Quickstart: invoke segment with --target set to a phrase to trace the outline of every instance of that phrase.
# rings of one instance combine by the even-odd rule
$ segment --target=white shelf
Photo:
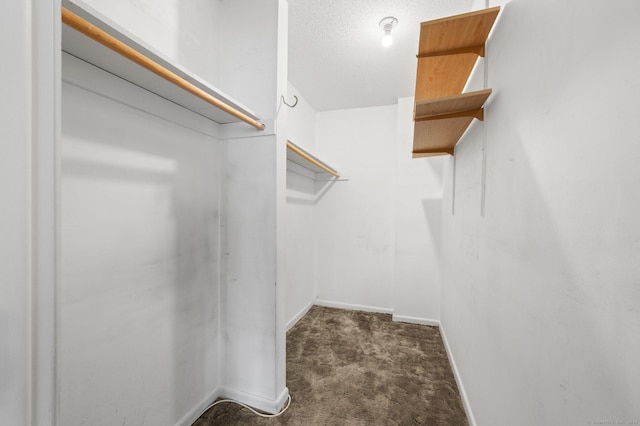
[[[62,50],[67,53],[147,90],[220,124],[237,123],[241,120],[190,93],[124,57],[68,26],[62,24]],[[62,0],[62,6],[86,21],[163,67],[167,70],[190,83],[207,94],[219,100],[254,120],[259,120],[258,116],[246,107],[153,49],[137,38],[90,7],[79,0]]]
[[[312,154],[298,146],[291,141],[287,141],[287,160],[302,167],[307,170],[313,173],[316,179],[318,175],[325,176],[328,174],[332,175],[337,178],[341,177],[337,170],[327,164]]]

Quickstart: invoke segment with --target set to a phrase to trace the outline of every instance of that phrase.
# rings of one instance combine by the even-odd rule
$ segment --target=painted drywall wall
[[[500,6],[504,6],[510,2],[512,0],[474,0],[471,9],[473,11],[479,10],[491,7]]]
[[[220,313],[213,332],[220,332],[219,359],[213,356],[206,365],[218,365],[222,372],[215,381],[218,389],[209,389],[208,402],[219,394],[236,398],[268,411],[278,410],[286,398],[285,375],[285,350],[284,279],[279,279],[278,259],[284,259],[281,231],[276,225],[279,206],[285,203],[285,187],[284,138],[279,139],[274,131],[278,94],[286,91],[286,51],[280,44],[286,45],[286,3],[281,1],[187,2],[166,1],[150,4],[126,0],[113,3],[93,0],[90,5],[155,48],[249,107],[264,119],[268,129],[261,133],[241,123],[221,126],[207,126],[195,123],[196,130],[210,136],[219,136],[221,145],[214,157],[191,150],[188,155],[200,156],[215,176],[204,175],[198,164],[194,165],[193,180],[199,179],[213,191],[207,198],[214,202],[219,195],[221,202],[214,206],[222,227],[221,235],[211,235],[213,244],[224,254],[219,265],[209,263],[212,292],[219,290],[220,298],[204,295],[203,302],[209,303],[212,314]],[[185,117],[176,110],[181,125],[194,126],[193,113]],[[185,423],[200,405],[192,405],[180,421]],[[144,108],[162,109],[158,103],[149,102]],[[245,306],[252,306],[252,316],[246,316]],[[198,369],[204,364],[195,359],[193,368]],[[212,207],[204,203],[205,214]],[[204,372],[207,385],[213,383]],[[217,37],[224,37],[225,43],[220,43]]]
[[[61,422],[67,424],[112,424],[124,422],[135,424],[190,424],[201,409],[218,396],[222,382],[220,367],[219,251],[221,149],[217,126],[198,116],[74,60],[66,58],[63,118],[63,169],[61,333]],[[218,77],[216,20],[218,2],[144,4],[129,1],[109,2],[92,1],[89,5],[184,67],[215,84]]]
[[[251,107],[270,124],[265,132],[257,132],[253,129],[247,130],[244,137],[224,140],[224,207],[222,241],[223,246],[221,287],[223,355],[223,395],[237,399],[267,411],[276,412],[282,407],[288,395],[285,383],[285,314],[284,229],[280,225],[283,218],[286,199],[286,138],[281,132],[274,133],[273,121],[276,117],[279,95],[286,91],[286,2],[276,0],[264,1],[244,0],[221,3],[221,12],[224,16],[222,30],[231,38],[220,50],[225,63],[220,75],[222,87],[239,94],[239,98],[252,100]],[[286,122],[277,124],[286,127]]]
[[[320,304],[393,313],[396,320],[433,324],[439,320],[440,298],[440,267],[439,248],[443,166],[447,158],[423,159],[412,159],[413,127],[412,118],[413,98],[399,99],[398,105],[317,113],[316,149],[319,155],[336,163],[346,181],[332,184],[318,203],[317,213],[318,235],[318,261],[317,265],[318,296]]]
[[[291,323],[320,295],[321,303],[333,304],[393,312],[396,320],[436,323],[439,317],[440,297],[439,247],[439,227],[442,193],[442,170],[445,159],[411,159],[413,135],[412,113],[413,99],[399,99],[398,107],[390,106],[385,113],[369,119],[374,110],[351,110],[334,112],[332,121],[322,122],[332,133],[329,138],[339,138],[333,145],[328,144],[323,133],[318,150],[327,153],[321,157],[338,168],[350,181],[331,184],[320,182],[314,184],[293,165],[288,175],[288,221],[289,249],[287,253],[288,272],[287,315]],[[360,296],[370,293],[369,283],[359,279],[368,273],[377,274],[381,271],[374,261],[368,266],[369,272],[346,269],[357,278],[354,283],[344,283],[331,294],[312,287],[318,276],[324,274],[324,263],[330,256],[339,271],[348,263],[335,258],[334,247],[328,240],[353,238],[352,230],[332,225],[337,214],[360,216],[360,199],[351,205],[337,205],[342,198],[359,197],[350,191],[376,193],[375,182],[362,183],[357,189],[347,188],[352,177],[337,164],[346,163],[345,170],[354,162],[362,162],[362,156],[368,160],[371,151],[385,160],[378,170],[363,170],[362,174],[373,173],[386,180],[388,190],[385,208],[394,228],[385,236],[387,244],[395,247],[391,261],[394,275],[387,281],[380,283],[380,294],[391,294],[389,298],[381,297],[372,305]],[[314,141],[317,114],[291,85],[290,93],[299,96],[299,106],[288,111],[289,119],[288,133],[305,148],[315,152],[314,144],[302,144],[308,140]],[[335,127],[335,119],[341,119],[352,133],[350,122],[353,116],[358,116],[362,123],[377,122],[389,132],[366,139],[367,147],[365,151],[353,151],[358,159],[337,151],[351,150],[352,139]],[[336,209],[326,218],[321,218],[318,212]],[[334,200],[332,191],[345,191]],[[342,297],[350,292],[356,293],[351,299]],[[315,262],[315,256],[319,256],[323,261]],[[313,229],[324,229],[315,235]],[[368,256],[357,250],[358,256]],[[352,254],[344,253],[350,260]]]
[[[286,190],[287,168],[287,132],[277,128],[282,123],[286,129],[287,124],[286,115],[281,119],[276,119],[276,283],[276,352],[275,381],[276,395],[279,391],[277,403],[282,405],[277,406],[278,411],[283,407],[289,395],[286,385],[286,338],[286,251],[287,247],[286,220]],[[288,68],[289,12],[287,0],[278,0],[274,3],[277,8],[276,40],[276,94],[288,92]]]
[[[316,275],[316,205],[319,198],[322,194],[323,185],[317,185],[314,174],[307,172],[295,164],[289,164],[286,176],[287,181],[286,208],[286,232],[287,236],[286,251],[287,290],[286,297],[286,308],[287,328],[293,326],[315,300],[317,296]],[[315,146],[315,124],[316,112],[296,88],[289,83],[287,101],[291,105],[294,101],[293,95],[298,97],[298,103],[293,109],[283,105],[279,114],[287,113],[287,139],[310,152],[314,152]]]
[[[218,48],[221,40],[220,26],[215,24],[220,15],[220,1],[192,0],[188,1],[170,0],[137,1],[133,0],[82,0],[85,4],[98,11],[103,15],[138,38],[211,84],[218,87],[220,61]]]
[[[56,231],[58,194],[57,157],[59,148],[57,103],[59,99],[59,2],[55,1],[7,2],[0,17],[0,50],[3,56],[0,111],[1,145],[0,172],[0,195],[2,202],[0,217],[0,340],[0,411],[3,424],[54,424],[56,420],[56,336],[57,256]]]
[[[275,379],[276,409],[281,410],[290,394],[286,385],[286,338],[286,290],[286,281],[287,277],[286,264],[287,237],[286,230],[286,196],[287,174],[287,139],[286,128],[288,123],[286,115],[278,119],[276,110],[276,249],[276,312],[275,319],[276,325],[275,344],[276,348]],[[276,69],[275,82],[276,94],[286,93],[288,89],[288,68],[289,12],[287,0],[278,0],[273,4],[277,9],[276,34]],[[276,102],[280,102],[277,95]],[[285,129],[279,127],[281,124]]]
[[[178,119],[185,110],[66,54],[63,61],[62,132],[62,244],[61,339],[60,418],[62,424],[184,424],[205,403],[215,396],[221,381],[219,373],[219,295],[220,143],[214,138],[189,127]],[[135,95],[123,103],[124,92]],[[104,90],[110,95],[97,94]]]
[[[287,127],[286,131],[288,139],[297,145],[311,152],[315,152],[316,126],[316,112],[312,105],[310,105],[303,95],[290,83],[288,83],[285,101],[292,106],[296,101],[294,97],[298,97],[296,107],[290,108],[285,105],[280,106],[281,111],[288,111]]]
[[[636,1],[602,2],[513,0],[505,7],[489,42],[488,83],[494,92],[486,109],[486,200],[484,218],[481,214],[483,125],[475,122],[456,148],[456,157],[447,164],[443,209],[443,248],[442,325],[477,425],[595,424],[599,422],[626,423],[640,420],[640,368],[637,360],[640,353],[640,294],[638,289],[640,236],[640,220],[637,214],[640,172],[637,166],[640,132],[635,119],[638,109],[640,58],[632,53],[640,33],[636,21],[640,8]]]
[[[0,321],[0,410],[8,423],[27,424],[30,399],[29,376],[30,372],[29,359],[31,353],[29,347],[31,332],[29,328],[30,278],[30,199],[31,189],[29,181],[31,165],[30,152],[25,148],[30,145],[31,115],[29,98],[30,82],[30,70],[27,66],[31,47],[29,43],[29,23],[22,17],[27,15],[27,3],[18,2],[8,5],[7,11],[0,16],[1,37],[0,44],[3,53],[8,59],[0,86],[6,100],[0,104],[1,111],[0,120],[3,129],[2,146],[3,154],[0,159],[0,178],[3,204],[0,231],[3,236],[0,245]]]
[[[275,144],[272,137],[232,140],[226,145],[224,193],[225,218],[223,224],[223,251],[222,296],[224,355],[223,383],[233,397],[238,393],[255,395],[266,401],[275,399],[273,382],[275,361],[276,259],[275,223],[276,219],[275,198],[276,184],[274,171],[276,158]]]
[[[354,305],[390,311],[394,273],[394,228],[395,224],[394,185],[394,161],[396,150],[396,105],[389,106],[322,112],[317,113],[317,124],[316,149],[318,156],[339,167],[342,177],[349,180],[332,183],[317,205],[318,241],[318,296],[320,300],[340,304],[346,307]]]
[[[282,40],[278,32],[280,23],[286,27],[286,17],[283,23],[278,13],[287,6],[281,4],[280,0],[257,1],[253,0],[239,0],[219,2],[220,12],[219,30],[224,36],[224,43],[220,43],[218,61],[219,74],[216,86],[240,102],[245,104],[264,120],[275,119],[280,95],[286,93],[286,68],[279,67],[278,59],[279,55],[286,55],[286,50],[281,49],[279,44]],[[284,82],[278,82],[279,73],[284,74]]]
[[[317,297],[315,282],[316,278],[316,246],[315,242],[316,232],[316,207],[317,199],[316,184],[312,177],[304,175],[299,171],[288,170],[287,175],[287,194],[286,217],[287,244],[286,259],[287,280],[286,313],[288,327],[292,325]]]
[[[436,324],[440,317],[441,258],[440,254],[441,218],[444,164],[448,161],[448,157],[440,157],[413,159],[411,154],[413,145],[413,114],[414,102],[413,98],[403,98],[398,100],[397,115],[397,131],[394,197],[395,195],[394,262],[394,279],[391,285],[394,320],[400,320]]]

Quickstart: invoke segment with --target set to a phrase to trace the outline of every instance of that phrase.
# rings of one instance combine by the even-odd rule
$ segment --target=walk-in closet
[[[639,129],[635,124],[640,106],[639,3],[633,0],[615,2],[531,0],[332,0],[30,0],[5,2],[0,18],[2,154],[0,158],[0,423],[19,426],[277,424],[414,424],[527,425],[636,424],[640,423],[640,300]],[[230,399],[278,419],[265,420],[244,406],[213,402]]]

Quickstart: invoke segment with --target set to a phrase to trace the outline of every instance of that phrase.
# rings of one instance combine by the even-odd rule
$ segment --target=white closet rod
[[[61,10],[63,23],[117,53],[188,92],[225,112],[254,127],[259,130],[264,130],[265,125],[221,101],[150,59],[144,55],[107,33],[96,27],[64,7]]]

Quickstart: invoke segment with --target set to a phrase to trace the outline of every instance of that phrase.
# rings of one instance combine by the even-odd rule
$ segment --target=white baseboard
[[[286,331],[288,331],[305,315],[314,304],[314,302],[311,302],[306,306],[291,319],[286,323]]]
[[[220,393],[220,388],[217,388],[212,392],[197,405],[184,415],[176,424],[176,426],[189,426],[193,424],[205,411],[207,407],[211,404],[219,397]]]
[[[288,400],[289,393],[288,388],[285,387],[281,394],[274,400],[269,399],[256,395],[223,387],[220,389],[220,396],[221,398],[234,400],[250,406],[258,410],[273,414],[278,413]]]
[[[315,305],[326,307],[342,309],[369,312],[389,314],[393,314],[393,309],[389,308],[373,307],[372,306],[360,305],[346,303],[329,301],[325,300],[318,299],[315,301]]]
[[[464,409],[470,426],[476,426],[477,424],[474,417],[472,409],[458,369],[452,352],[448,342],[444,328],[442,324],[440,324],[440,332],[450,364],[452,368],[453,372],[461,397]]]
[[[439,327],[441,323],[437,320],[425,318],[416,317],[399,315],[393,314],[392,321],[397,322],[411,323],[416,324],[432,326]]]

